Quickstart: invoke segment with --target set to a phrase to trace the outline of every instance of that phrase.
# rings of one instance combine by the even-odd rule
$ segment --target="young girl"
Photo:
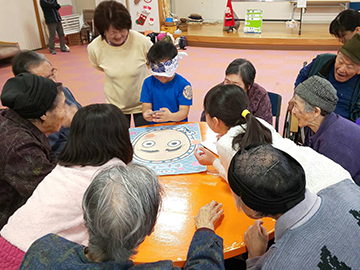
[[[22,258],[29,247],[35,240],[49,233],[53,233],[80,244],[87,245],[88,241],[88,235],[84,224],[82,206],[83,195],[97,171],[113,165],[119,165],[124,166],[132,161],[133,150],[128,131],[128,122],[126,117],[119,108],[111,104],[95,104],[81,108],[75,115],[72,122],[67,143],[60,155],[58,164],[51,173],[45,177],[25,204],[14,213],[1,231],[0,244],[0,254],[18,254],[11,257],[16,260],[4,262],[6,266],[11,264],[16,270],[19,266]],[[4,266],[0,263],[0,270]]]
[[[246,95],[243,89],[235,85],[217,85],[210,90],[206,95],[204,101],[204,109],[208,126],[215,132],[218,133],[219,139],[217,143],[217,149],[219,157],[218,159],[208,150],[200,145],[199,152],[195,151],[195,155],[201,165],[213,165],[219,172],[220,176],[227,180],[227,172],[232,158],[241,147],[245,147],[252,144],[261,143],[272,143],[274,147],[286,152],[298,161],[304,169],[307,181],[307,186],[311,191],[315,193],[324,188],[347,178],[351,179],[350,174],[338,164],[320,154],[308,147],[297,146],[293,141],[281,137],[270,124],[263,120],[254,116],[247,110],[248,100]]]

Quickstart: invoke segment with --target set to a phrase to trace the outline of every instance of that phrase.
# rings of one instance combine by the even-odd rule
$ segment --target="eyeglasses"
[[[55,81],[57,74],[58,76],[59,70],[56,68],[52,68],[51,73],[51,75],[47,76],[47,78],[52,79],[54,79]]]
[[[110,37],[116,37],[114,36],[119,35],[123,36],[127,35],[128,30],[127,29],[123,29],[121,30],[105,31],[105,35],[108,35]]]

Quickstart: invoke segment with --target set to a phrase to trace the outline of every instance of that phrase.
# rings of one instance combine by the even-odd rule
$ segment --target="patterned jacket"
[[[19,115],[14,111],[10,109],[0,110],[0,205],[0,229],[5,225],[9,217],[21,206],[25,203],[41,180],[52,171],[56,164],[56,158],[50,147],[48,138],[37,128],[30,122]]]
[[[168,260],[161,261],[136,265],[131,260],[120,263],[113,261],[98,263],[92,262],[88,260],[84,253],[84,246],[75,243],[53,234],[49,234],[34,242],[23,259],[20,269],[35,269],[39,270],[44,269],[104,269],[131,270],[180,270],[180,267],[174,267],[173,262]],[[187,260],[183,270],[199,269],[210,270],[224,270],[223,245],[222,239],[211,230],[207,229],[198,229],[195,233],[189,248]]]

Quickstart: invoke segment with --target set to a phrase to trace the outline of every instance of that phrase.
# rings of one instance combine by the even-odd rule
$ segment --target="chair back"
[[[272,114],[275,118],[276,116],[275,127],[275,128],[278,133],[279,125],[279,120],[280,116],[282,99],[281,95],[275,93],[269,92],[268,93],[271,102],[272,110]]]

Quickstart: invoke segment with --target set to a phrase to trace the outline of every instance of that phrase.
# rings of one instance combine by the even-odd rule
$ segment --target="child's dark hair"
[[[101,166],[113,158],[116,157],[120,159],[126,164],[132,161],[133,151],[128,129],[129,125],[126,117],[119,108],[111,104],[93,104],[79,109],[72,121],[67,142],[59,157],[59,164],[63,166],[72,166],[76,165],[85,166]]]
[[[256,74],[256,70],[252,63],[246,59],[240,58],[233,60],[228,66],[226,70],[225,75],[230,75],[234,74],[240,76],[247,90],[251,88],[254,82]]]
[[[360,26],[360,13],[356,10],[352,9],[348,9],[339,13],[331,23],[329,27],[329,32],[336,37],[340,38],[344,36],[346,31],[351,31],[353,32],[356,28]]]
[[[245,133],[241,133],[234,137],[232,144],[233,149],[237,150],[242,147],[245,147],[251,144],[258,143],[272,143],[271,131],[263,125],[250,113],[244,118],[241,113],[248,107],[248,99],[244,90],[236,85],[217,85],[210,90],[206,95],[204,101],[204,111],[211,117],[215,117],[224,122],[225,125],[230,128],[239,125],[246,124],[246,128]]]
[[[159,63],[165,60],[169,60],[174,58],[178,53],[178,52],[174,44],[168,42],[162,41],[158,41],[151,47],[147,55],[148,62],[153,63]]]

